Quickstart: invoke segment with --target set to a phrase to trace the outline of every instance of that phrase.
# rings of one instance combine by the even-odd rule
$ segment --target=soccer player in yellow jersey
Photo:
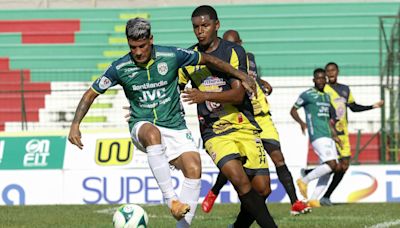
[[[331,62],[325,65],[325,70],[328,77],[329,84],[325,85],[324,92],[330,96],[332,105],[335,110],[337,119],[335,126],[338,135],[342,143],[342,147],[337,147],[339,152],[339,171],[334,174],[332,181],[325,194],[320,200],[321,205],[327,206],[331,206],[330,196],[342,179],[349,166],[349,162],[351,157],[351,153],[348,129],[347,108],[348,106],[352,112],[359,112],[379,108],[383,105],[384,101],[381,100],[370,106],[365,106],[357,104],[348,86],[337,82],[337,78],[339,73],[339,68],[337,64],[333,62]]]
[[[256,62],[253,54],[247,52],[248,62],[248,73],[254,77],[258,85],[258,96],[253,98],[252,101],[255,117],[257,122],[263,130],[260,136],[266,151],[271,158],[275,165],[278,177],[285,189],[290,199],[292,205],[291,212],[292,215],[309,212],[310,208],[304,203],[298,200],[295,189],[292,176],[285,163],[284,157],[280,148],[279,135],[272,120],[268,101],[266,96],[272,92],[272,88],[269,83],[261,79],[258,74]],[[203,211],[208,213],[212,208],[215,201],[222,187],[227,183],[227,178],[220,173],[214,186],[212,187],[203,201],[202,206]],[[223,39],[237,44],[242,46],[242,41],[238,32],[234,30],[228,30],[223,34]]]
[[[193,88],[184,90],[183,100],[192,103],[196,102],[200,125],[200,132],[206,150],[222,173],[228,178],[238,193],[241,204],[241,209],[252,219],[250,225],[255,219],[260,227],[277,227],[265,204],[265,199],[270,193],[270,183],[268,166],[262,143],[259,134],[260,128],[254,119],[251,101],[238,81],[229,79],[226,74],[214,69],[199,65],[195,67],[184,67],[180,75],[180,83],[185,84],[189,79]],[[199,42],[190,48],[198,50],[217,57],[230,64],[235,68],[247,73],[247,63],[246,54],[242,46],[223,40],[216,35],[220,25],[216,11],[210,6],[204,5],[196,8],[192,14],[193,30]]]

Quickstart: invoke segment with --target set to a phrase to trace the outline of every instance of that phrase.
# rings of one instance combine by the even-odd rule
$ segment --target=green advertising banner
[[[39,136],[35,137],[0,137],[0,170],[25,169],[62,169],[63,167],[64,158],[66,143],[66,137],[56,136]]]

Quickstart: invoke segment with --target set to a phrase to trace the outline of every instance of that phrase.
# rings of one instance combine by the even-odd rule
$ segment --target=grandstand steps
[[[0,70],[9,70],[9,58],[5,57],[0,57]]]
[[[95,56],[100,57],[103,55],[103,51],[111,48],[117,50],[124,50],[125,54],[129,52],[129,48],[127,44],[110,45],[103,43],[93,43],[89,44],[75,44],[71,45],[67,44],[55,44],[51,45],[45,44],[27,44],[23,45],[17,44],[10,44],[0,45],[0,55],[12,57],[26,57],[34,55],[39,57],[40,56],[44,57],[49,56],[82,56],[80,55],[89,56]]]
[[[15,94],[15,96],[0,96],[0,113],[3,113],[4,110],[13,109],[21,109],[23,103],[25,107],[25,109],[29,109],[31,110],[36,109],[43,108],[45,104],[44,96],[24,96],[23,100],[22,98],[19,94]]]
[[[80,20],[71,20],[73,19],[63,20],[59,19],[59,20],[44,19],[42,20],[0,20],[0,33],[7,32],[20,32],[22,33],[35,31],[36,32],[55,32],[60,31],[67,32],[65,31],[71,32],[75,32],[80,30]]]
[[[114,58],[106,58],[99,56],[83,56],[81,55],[76,57],[72,56],[44,56],[14,57],[10,58],[11,69],[53,69],[57,71],[57,69],[82,69],[93,70],[93,68],[96,68],[97,64],[102,61],[108,61],[110,64]]]
[[[74,68],[66,69],[62,68],[54,69],[49,68],[47,69],[33,69],[29,72],[31,72],[31,81],[34,82],[83,82],[90,83],[87,88],[91,85],[92,78],[95,74],[98,77],[103,71],[96,69],[88,69]]]
[[[132,17],[140,16],[148,18],[149,16],[147,10],[143,9],[107,9],[98,8],[94,10],[92,9],[28,9],[12,9],[2,10],[0,14],[0,20],[17,20],[24,19],[28,20],[49,18],[54,19],[73,19],[82,18],[91,19],[106,18],[113,19],[122,17],[128,14]]]
[[[21,108],[8,108],[10,109],[1,110],[0,121],[1,122],[19,121],[20,123],[23,119],[23,116],[21,110]],[[25,110],[26,116],[26,120],[29,121],[38,121],[39,119],[39,113],[37,109],[27,109]]]
[[[75,42],[75,33],[73,32],[64,32],[60,33],[54,32],[53,33],[47,32],[38,33],[36,32],[34,33],[31,32],[27,33],[23,33],[22,36],[22,43],[25,44],[42,44],[44,43],[49,44],[56,43],[54,44],[65,43],[71,43],[71,44]]]
[[[28,70],[10,70],[4,71],[6,70],[0,70],[0,83],[5,82],[20,82],[22,78],[23,80],[23,81],[27,82],[30,81],[30,71]]]
[[[18,91],[22,90],[28,92],[32,92],[37,91],[50,92],[50,83],[38,83],[26,81],[22,86],[19,82],[0,82],[0,90],[7,91]]]

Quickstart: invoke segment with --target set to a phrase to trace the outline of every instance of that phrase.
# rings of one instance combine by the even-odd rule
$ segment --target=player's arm
[[[351,111],[356,112],[360,112],[370,110],[375,108],[379,108],[385,103],[383,102],[385,101],[381,100],[372,105],[367,106],[361,105],[356,103],[354,98],[350,89],[349,90],[349,96],[347,101],[347,105],[350,109]]]
[[[358,103],[352,102],[354,103],[349,103],[348,106],[349,107],[351,111],[356,112],[360,112],[369,110],[377,108],[380,108],[384,103],[384,101],[383,100],[379,100],[381,101],[375,103],[375,104],[367,106],[356,104]]]
[[[211,55],[205,53],[201,53],[201,58],[199,62],[199,65],[207,65],[207,67],[211,68],[218,71],[222,72],[239,79],[241,80],[243,85],[246,90],[255,94],[257,94],[256,86],[255,82],[253,78],[249,76],[245,72],[235,69],[233,66],[226,62],[218,58]]]
[[[69,133],[68,140],[82,150],[83,146],[83,145],[81,141],[81,133],[79,127],[82,120],[85,116],[87,113],[93,102],[99,94],[95,92],[91,87],[90,89],[89,89],[85,92],[80,101],[76,110],[74,118],[70,127],[70,131]]]
[[[90,108],[93,102],[97,97],[98,95],[103,93],[109,88],[117,84],[118,83],[116,79],[117,75],[116,69],[114,65],[111,65],[104,73],[103,75],[94,81],[91,87],[85,92],[80,101],[77,108],[71,125],[69,134],[68,139],[71,143],[82,149],[83,145],[81,141],[81,133],[79,127],[82,120],[85,116]]]
[[[192,104],[196,103],[197,104],[202,103],[206,101],[210,101],[218,103],[220,103],[241,104],[245,95],[245,90],[241,84],[239,80],[234,80],[231,84],[232,89],[220,92],[204,92],[200,91],[197,89],[193,88],[184,90],[182,95],[183,101],[190,103],[188,104]]]
[[[299,108],[297,108],[294,106],[293,106],[290,112],[291,115],[294,120],[300,125],[302,133],[305,134],[306,128],[307,130],[307,126],[306,124],[300,117],[297,110]]]

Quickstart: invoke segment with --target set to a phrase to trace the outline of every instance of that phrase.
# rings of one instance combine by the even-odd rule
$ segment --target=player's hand
[[[79,129],[79,125],[73,124],[72,123],[69,134],[68,139],[71,143],[75,145],[80,149],[82,149],[84,145],[82,144],[81,139],[81,133]]]
[[[380,101],[374,104],[373,103],[373,108],[379,108],[383,106],[384,102],[385,101],[381,100]]]
[[[182,99],[184,102],[188,102],[188,104],[196,104],[203,103],[207,100],[206,93],[202,92],[197,89],[193,88],[189,88],[182,91],[183,95],[182,94]]]
[[[245,78],[247,79],[244,81],[242,81],[242,84],[245,89],[251,94],[255,95],[256,99],[257,97],[257,88],[255,80],[249,75],[249,76]]]
[[[125,121],[128,122],[129,122],[131,114],[130,106],[123,106],[124,111],[125,110],[128,110],[128,113],[124,115]]]
[[[304,123],[299,124],[301,125],[301,130],[303,135],[307,134],[306,133],[307,128],[307,124],[303,122]]]
[[[332,137],[334,141],[338,144],[341,149],[343,148],[343,144],[339,137],[337,135]]]
[[[273,90],[271,85],[266,81],[261,79],[261,82],[263,86],[265,91],[266,91],[266,95],[270,95],[272,93],[272,89]]]

